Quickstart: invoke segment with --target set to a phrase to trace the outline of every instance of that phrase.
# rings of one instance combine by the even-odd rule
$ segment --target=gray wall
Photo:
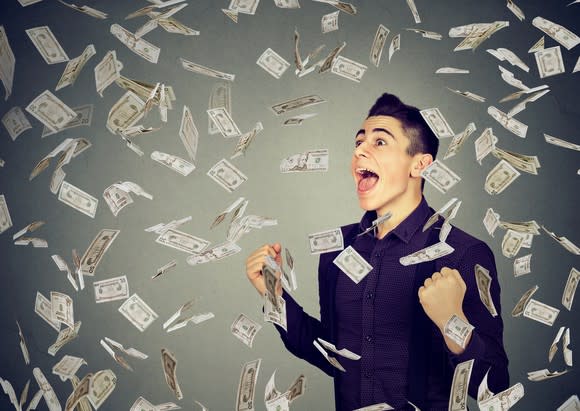
[[[155,404],[175,400],[165,383],[160,360],[160,347],[167,347],[179,360],[177,372],[185,398],[177,403],[190,410],[197,399],[212,410],[232,410],[242,363],[262,357],[255,407],[263,411],[262,391],[270,375],[276,368],[278,389],[283,390],[302,372],[307,376],[307,393],[292,405],[296,410],[328,410],[333,408],[332,384],[325,374],[287,353],[271,324],[264,324],[251,350],[229,334],[230,323],[242,312],[261,322],[261,301],[243,274],[245,257],[262,243],[279,241],[293,252],[300,286],[293,296],[313,315],[318,315],[316,270],[318,258],[309,254],[307,234],[356,221],[361,216],[349,168],[354,136],[373,101],[386,90],[421,108],[439,107],[457,134],[472,120],[478,129],[456,157],[444,162],[461,176],[462,181],[444,196],[427,184],[425,195],[435,209],[454,196],[464,201],[454,224],[487,242],[495,253],[500,282],[505,346],[509,357],[511,383],[522,382],[527,393],[515,409],[553,410],[579,388],[577,370],[573,368],[565,376],[542,382],[527,381],[526,372],[539,369],[563,370],[560,352],[553,363],[547,364],[547,351],[560,325],[571,326],[573,349],[578,338],[578,301],[570,313],[559,302],[569,271],[579,260],[544,234],[533,239],[532,274],[514,279],[512,261],[501,254],[502,229],[491,239],[481,221],[488,206],[510,221],[535,220],[578,244],[577,189],[578,153],[546,144],[542,132],[578,143],[578,75],[572,73],[579,49],[562,50],[567,73],[541,80],[533,56],[526,51],[544,34],[530,24],[538,14],[579,33],[580,4],[566,7],[566,1],[519,0],[527,19],[520,23],[501,1],[416,1],[423,23],[416,25],[404,0],[356,2],[358,15],[339,14],[339,31],[321,34],[320,17],[335,10],[329,5],[302,0],[300,10],[277,9],[271,0],[262,0],[255,16],[241,15],[236,25],[221,13],[228,1],[195,0],[175,17],[202,33],[190,38],[157,30],[144,37],[162,48],[159,64],[151,64],[131,52],[108,32],[111,24],[118,23],[134,32],[146,19],[123,20],[128,13],[148,3],[104,0],[88,4],[108,13],[108,20],[97,20],[48,0],[22,9],[15,0],[2,2],[0,22],[5,28],[17,61],[13,95],[0,103],[0,116],[16,105],[24,107],[45,89],[53,90],[66,64],[46,65],[23,30],[48,24],[71,59],[80,54],[88,43],[94,44],[98,54],[90,60],[75,85],[55,93],[71,107],[90,103],[96,105],[92,125],[41,138],[42,125],[28,114],[33,127],[13,142],[4,128],[0,126],[0,155],[7,163],[0,171],[0,193],[5,194],[15,227],[0,236],[1,305],[0,376],[11,381],[19,394],[36,365],[44,371],[63,405],[72,388],[50,373],[53,365],[65,354],[84,357],[88,363],[78,374],[110,367],[118,376],[117,388],[101,408],[126,411],[140,394]],[[140,159],[104,128],[109,109],[124,92],[113,84],[100,98],[95,91],[93,68],[108,50],[116,50],[126,77],[173,85],[178,99],[166,125],[161,123],[154,109],[144,123],[163,128],[155,134],[134,139],[147,154]],[[187,266],[184,253],[154,243],[155,235],[143,232],[145,227],[190,215],[194,218],[183,230],[216,243],[225,239],[225,227],[208,231],[214,217],[240,195],[250,200],[247,213],[278,218],[278,225],[249,233],[238,243],[244,251],[226,260],[195,267]],[[70,261],[71,248],[83,252],[101,228],[118,228],[121,233],[99,266],[94,281],[125,274],[131,287],[159,314],[159,319],[142,334],[116,311],[121,301],[95,305],[91,277],[84,291],[76,293],[49,257],[58,253]],[[180,57],[237,75],[232,87],[234,120],[244,132],[261,120],[265,127],[244,156],[232,162],[248,176],[248,181],[230,195],[204,174],[220,159],[231,155],[236,141],[208,135],[206,109],[214,79],[187,72],[178,65]],[[254,63],[268,46],[292,63],[294,26],[300,30],[302,55],[324,42],[326,53],[344,40],[348,43],[342,55],[370,66],[360,85],[332,74],[295,77],[292,67],[277,81]],[[65,138],[88,137],[94,146],[65,166],[68,181],[100,199],[96,216],[93,220],[58,201],[48,189],[52,167],[30,183],[27,177],[36,163]],[[507,112],[513,103],[497,103],[513,89],[500,79],[497,60],[484,50],[499,47],[509,47],[531,67],[529,73],[502,63],[527,85],[549,84],[551,92],[516,117],[530,127],[524,140],[502,128],[485,111],[492,104]],[[502,148],[539,157],[542,166],[537,176],[523,174],[502,195],[490,196],[483,189],[485,177],[497,161],[489,156],[480,167],[475,161],[473,141],[486,127],[492,127]],[[79,337],[52,358],[46,351],[57,334],[33,312],[36,290],[48,296],[52,289],[73,296],[75,320],[83,321]],[[195,172],[184,178],[153,162],[148,156],[154,149],[187,157],[178,135],[182,106],[189,106],[201,135]],[[460,40],[447,37],[450,26],[507,19],[511,26],[495,34],[476,51],[452,52]],[[278,102],[314,92],[329,102],[300,112],[319,113],[300,127],[281,127],[284,118],[274,116],[269,107]],[[509,315],[520,295],[536,283],[541,287],[534,297],[561,310],[553,327]],[[279,174],[279,163],[283,157],[313,148],[330,149],[330,171],[316,174]],[[104,189],[115,181],[134,181],[155,196],[153,201],[134,196],[135,202],[114,218],[101,196]],[[181,304],[197,296],[196,312],[214,311],[214,319],[167,335],[160,326]],[[402,33],[401,49],[388,64],[388,43],[378,70],[367,59],[377,26],[382,23],[394,34]],[[149,354],[146,361],[131,360],[134,374],[119,367],[98,344],[104,335]],[[48,240],[48,250],[13,246],[11,235],[35,219],[47,222],[35,235]],[[20,353],[15,319],[21,321],[33,364],[26,366]],[[486,96],[486,103],[476,103],[447,91],[446,86]],[[418,27],[445,35],[441,42],[422,38],[404,28]],[[178,267],[153,282],[150,277],[156,269],[172,259],[178,260]],[[469,75],[435,75],[435,70],[443,65],[470,69]],[[6,396],[0,396],[0,409],[11,409]],[[558,44],[546,35],[546,47]],[[444,153],[450,141],[442,141],[440,153]]]

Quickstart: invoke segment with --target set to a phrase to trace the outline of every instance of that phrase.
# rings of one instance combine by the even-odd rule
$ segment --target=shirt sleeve
[[[479,243],[466,249],[456,268],[461,274],[467,286],[465,297],[463,303],[463,311],[470,324],[475,327],[470,340],[463,353],[456,355],[446,348],[453,368],[458,364],[471,359],[475,360],[470,379],[468,391],[469,395],[476,400],[479,385],[488,370],[488,388],[495,393],[499,393],[509,387],[508,359],[503,344],[503,321],[501,316],[500,289],[493,252],[484,242]],[[490,294],[498,315],[493,317],[479,297],[474,268],[477,263],[489,271],[491,277]]]
[[[320,294],[321,314],[321,320],[316,319],[304,312],[303,308],[297,303],[291,295],[284,290],[282,295],[286,304],[287,326],[287,331],[278,325],[274,325],[278,331],[285,346],[291,353],[317,367],[330,376],[334,376],[335,369],[318,350],[313,344],[314,340],[319,337],[327,341],[330,341],[328,325],[327,310],[322,307],[325,302],[323,296],[325,294]],[[324,290],[324,264],[319,263],[319,292]]]

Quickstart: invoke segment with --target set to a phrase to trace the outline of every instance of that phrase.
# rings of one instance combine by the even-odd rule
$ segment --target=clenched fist
[[[262,269],[266,263],[266,257],[269,256],[273,258],[280,267],[282,266],[281,246],[278,242],[271,245],[266,244],[256,250],[251,254],[250,254],[246,260],[246,274],[249,280],[261,296],[265,295],[266,287],[264,277],[262,273]],[[277,282],[276,293],[278,296],[282,295],[282,286],[280,281]],[[281,274],[281,273],[277,272],[278,280]]]
[[[440,272],[435,272],[431,277],[426,279],[423,286],[420,287],[418,291],[419,300],[426,314],[437,326],[443,334],[444,326],[454,313],[465,321],[466,319],[463,313],[462,306],[466,290],[466,285],[458,271],[447,267],[443,267]]]

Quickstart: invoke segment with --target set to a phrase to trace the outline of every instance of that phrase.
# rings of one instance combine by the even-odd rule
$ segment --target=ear
[[[411,172],[411,177],[420,177],[422,171],[428,167],[429,165],[433,163],[433,158],[431,154],[420,153],[415,155],[412,163]]]

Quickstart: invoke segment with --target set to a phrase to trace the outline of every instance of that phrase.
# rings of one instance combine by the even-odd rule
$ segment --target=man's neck
[[[395,228],[411,214],[415,210],[422,200],[422,193],[420,192],[408,199],[403,198],[399,205],[386,206],[377,211],[377,218],[391,211],[392,215],[389,219],[379,224],[376,236],[380,240]]]

